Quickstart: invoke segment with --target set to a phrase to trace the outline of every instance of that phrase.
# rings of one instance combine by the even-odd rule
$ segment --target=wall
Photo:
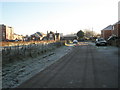
[[[101,37],[105,39],[108,39],[110,35],[111,37],[112,33],[112,30],[102,30],[101,33]]]
[[[6,40],[6,27],[4,25],[0,25],[0,35],[2,38],[2,40]]]
[[[112,33],[112,34],[117,35],[115,36],[120,37],[120,24],[116,24],[114,25],[114,29]]]
[[[8,26],[6,26],[6,39],[11,40],[15,39],[14,38],[13,32],[13,28]]]
[[[0,37],[2,34],[2,40],[7,40],[5,39],[12,40],[13,40],[14,36],[13,35],[14,32],[12,27],[7,26],[3,24],[1,25],[0,26],[0,32],[1,30]]]

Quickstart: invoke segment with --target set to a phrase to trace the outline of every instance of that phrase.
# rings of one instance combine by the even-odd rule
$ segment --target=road
[[[81,43],[77,46],[73,47],[73,50],[69,53],[63,57],[55,63],[48,67],[47,68],[31,78],[16,88],[118,88],[118,59],[117,48],[108,46],[102,46],[98,47],[92,44],[88,43]]]

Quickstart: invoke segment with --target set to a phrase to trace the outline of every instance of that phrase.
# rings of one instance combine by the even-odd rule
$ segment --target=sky
[[[8,26],[10,26],[14,28],[14,32],[18,34],[26,35],[30,35],[36,32],[42,32],[46,34],[48,32],[46,31],[51,31],[65,34],[76,33],[80,30],[89,29],[94,31],[98,33],[100,33],[100,29],[101,30],[109,25],[111,25],[117,22],[118,20],[118,4],[119,0],[1,0],[0,3],[0,24],[4,24]]]

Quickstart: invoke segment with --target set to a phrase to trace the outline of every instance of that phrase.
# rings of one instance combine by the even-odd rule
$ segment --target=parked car
[[[73,41],[73,44],[77,44],[78,42],[75,38]]]
[[[96,46],[102,45],[106,46],[107,45],[107,41],[102,38],[98,38],[98,40],[97,38],[95,42]]]

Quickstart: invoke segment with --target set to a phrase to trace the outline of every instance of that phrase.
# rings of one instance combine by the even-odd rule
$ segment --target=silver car
[[[78,44],[78,42],[75,38],[73,41],[73,44]]]
[[[96,46],[102,45],[106,46],[107,45],[107,41],[102,38],[98,38],[98,40],[97,38],[95,42]]]

